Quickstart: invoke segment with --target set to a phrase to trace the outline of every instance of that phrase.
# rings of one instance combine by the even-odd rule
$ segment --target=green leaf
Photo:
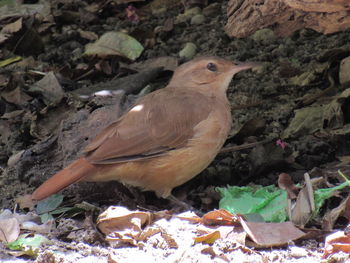
[[[17,62],[21,60],[23,58],[19,56],[14,56],[16,57],[12,57],[5,60],[1,60],[0,63],[0,67],[4,67],[15,62]]]
[[[314,191],[315,210],[315,213],[316,215],[326,200],[334,195],[335,192],[349,186],[349,182],[345,182],[337,186],[330,188],[322,189],[318,189]]]
[[[61,208],[56,209],[53,211],[49,213],[53,215],[54,215],[66,213],[66,212],[71,210],[74,208],[70,207],[63,207]]]
[[[96,55],[100,57],[111,56],[116,56],[114,55],[125,57],[131,60],[134,60],[140,56],[143,51],[143,47],[137,40],[130,36],[122,32],[109,31],[104,34],[94,43],[86,45],[84,55]]]
[[[221,193],[222,199],[220,200],[219,207],[228,211],[232,213],[239,214],[259,214],[263,217],[266,222],[284,222],[288,217],[286,210],[287,204],[287,196],[286,192],[272,185],[265,187],[260,186],[254,187],[243,187],[231,186],[227,188],[216,188]]]
[[[36,211],[39,215],[53,211],[62,203],[64,197],[60,194],[55,194],[37,203]]]
[[[40,216],[42,223],[45,223],[51,220],[54,220],[53,215],[52,217],[51,213],[43,213],[45,214],[41,214]]]
[[[12,250],[19,250],[25,252],[26,255],[33,256],[37,256],[38,250],[41,244],[48,242],[48,239],[42,235],[38,234],[29,237],[29,234],[22,234],[17,240],[7,244],[7,247]]]

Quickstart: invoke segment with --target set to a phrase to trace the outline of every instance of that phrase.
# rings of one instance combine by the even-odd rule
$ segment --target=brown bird
[[[214,57],[200,57],[178,67],[168,85],[163,89],[158,90],[140,98],[132,109],[123,115],[116,121],[101,131],[97,136],[83,151],[85,155],[68,166],[43,183],[32,195],[32,200],[41,200],[78,181],[111,181],[116,180],[122,183],[153,191],[160,197],[166,198],[170,196],[173,188],[186,182],[198,174],[210,164],[224,144],[231,127],[231,115],[229,102],[226,95],[226,91],[232,78],[236,73],[253,67],[255,63],[237,63]]]

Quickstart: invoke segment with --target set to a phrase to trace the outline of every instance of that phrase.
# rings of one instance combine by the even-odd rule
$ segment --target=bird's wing
[[[194,135],[194,127],[201,122],[206,120],[212,108],[211,98],[195,91],[176,90],[175,88],[167,88],[152,93],[140,99],[132,109],[124,115],[117,121],[106,128],[83,150],[86,154],[86,159],[92,163],[98,164],[119,163],[134,160],[142,160],[165,154],[170,151],[186,144]]]

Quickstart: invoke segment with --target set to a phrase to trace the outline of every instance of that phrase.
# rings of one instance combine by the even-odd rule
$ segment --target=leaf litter
[[[70,91],[92,86],[104,77],[120,79],[132,73],[157,65],[172,71],[178,62],[177,53],[185,42],[193,42],[199,46],[198,52],[209,51],[219,55],[232,54],[224,40],[214,32],[208,33],[215,43],[197,43],[203,34],[195,27],[188,26],[193,15],[203,11],[199,8],[192,9],[190,3],[183,12],[178,10],[181,5],[178,1],[162,0],[131,8],[129,13],[118,7],[121,1],[114,1],[116,5],[97,3],[82,5],[80,10],[65,1],[31,5],[14,4],[15,14],[11,20],[11,12],[2,12],[3,17],[0,41],[5,44],[5,49],[14,51],[1,56],[2,66],[5,70],[0,73],[1,160],[7,162],[10,155],[15,160],[10,167],[27,180],[34,174],[51,174],[76,155],[79,150],[69,148],[69,144],[84,141],[91,135],[83,132],[95,133],[94,129],[85,129],[98,120],[97,127],[112,121],[96,110],[103,106],[118,103],[113,92],[104,92],[105,87],[95,88],[87,92],[88,102],[71,97]],[[237,166],[230,161],[229,150],[208,170],[208,183],[220,181],[220,185],[237,183],[227,179],[232,165],[235,175],[263,175],[272,167],[273,173],[301,168],[304,172],[331,159],[333,152],[332,145],[321,141],[340,140],[349,134],[348,97],[346,87],[339,86],[333,72],[341,59],[349,55],[346,47],[341,51],[329,47],[329,52],[312,59],[310,64],[301,52],[291,59],[289,54],[294,47],[275,39],[275,49],[268,51],[269,57],[259,50],[258,54],[251,49],[231,55],[233,59],[271,61],[261,68],[256,81],[247,73],[244,79],[246,83],[243,88],[239,76],[234,82],[236,87],[234,119],[238,122],[236,127],[244,127],[237,135],[229,139],[228,144],[254,144],[253,154],[247,154],[247,148],[234,153]],[[140,255],[152,262],[154,250],[147,246],[163,249],[163,257],[183,261],[229,260],[243,255],[264,261],[274,258],[274,254],[246,248],[247,240],[255,241],[255,247],[286,244],[285,240],[273,240],[265,230],[277,230],[272,223],[261,222],[265,218],[255,213],[269,202],[264,200],[246,214],[232,216],[222,210],[213,211],[214,215],[198,218],[193,216],[191,220],[163,218],[155,222],[145,231],[139,212],[131,209],[127,218],[132,218],[131,228],[138,231],[139,240],[130,242],[144,251],[123,249],[110,252],[102,246],[97,254],[101,257],[112,257],[117,261],[129,256],[130,261]],[[79,250],[88,251],[95,244],[105,244],[93,228],[95,206],[90,204],[82,207],[61,206],[62,196],[45,204],[37,204],[38,213],[50,223],[54,217],[58,224],[57,229],[51,233],[55,242],[71,252]],[[290,207],[294,201],[308,208],[300,214],[300,225],[317,224],[328,230],[340,226],[337,218],[349,219],[346,192],[340,189],[348,184],[336,186],[333,180],[323,180],[323,191],[315,195],[316,207],[312,207],[310,192],[311,179],[305,186],[283,187],[289,194]],[[47,226],[33,219],[20,225],[12,214],[8,220],[4,239],[12,240],[16,236],[22,235],[12,247],[32,256],[39,252],[38,262],[47,262],[49,258],[57,260],[68,260],[52,251],[61,251],[59,247],[51,246],[51,251],[36,247],[44,240],[34,232],[47,231]],[[101,31],[89,27],[109,8],[114,11],[113,17],[126,21],[121,27],[143,27],[137,20],[144,21],[148,16],[141,13],[147,10],[159,20],[161,27],[141,37],[136,30],[123,31],[125,39],[140,37],[129,47],[136,46],[132,51],[116,47],[114,28],[108,27]],[[286,59],[294,65],[303,65],[298,72],[276,79],[275,73],[280,70],[276,57],[280,58],[282,66]],[[337,238],[327,241],[326,257],[339,250],[346,251],[347,241],[345,233],[340,233],[341,243]],[[82,58],[87,42],[99,43],[106,32],[113,32],[113,37],[102,44],[93,55]],[[68,45],[61,45],[62,53],[51,47],[38,59],[46,39],[43,34],[48,33],[56,43],[71,41]],[[314,43],[311,48],[306,44],[310,36],[308,31],[301,31],[292,41],[301,41],[301,45],[314,51]],[[250,39],[242,41],[237,39],[231,43],[236,51],[256,44]],[[131,65],[123,68],[120,58],[134,59],[138,58],[149,63]],[[203,207],[216,205],[217,196],[205,197],[195,192],[194,196],[206,201]],[[261,137],[280,138],[278,142],[257,146]],[[142,84],[125,93],[146,92],[153,89]],[[163,19],[162,8],[165,3],[173,7],[167,20]],[[181,41],[175,46],[162,44],[173,38],[171,34],[176,34]],[[39,14],[37,23],[30,17],[16,17],[23,12]],[[85,213],[86,219],[83,223],[63,217],[69,214],[75,218]],[[57,124],[45,128],[40,119],[54,119]],[[56,121],[56,108],[70,106]],[[261,109],[256,110],[256,105],[265,105],[268,114],[259,118]],[[290,89],[293,84],[292,99],[277,91]],[[62,237],[79,242],[75,247],[62,242]],[[70,129],[82,135],[78,138],[65,137]],[[80,23],[77,38],[72,37],[77,28],[70,28],[70,23]],[[282,201],[288,216],[297,214]],[[269,107],[276,104],[274,100],[280,100],[284,105],[278,109]],[[331,81],[324,91],[317,81],[326,82]],[[55,34],[56,26],[62,23],[62,34]],[[298,230],[292,228],[293,235],[289,239],[298,239]],[[28,185],[18,185],[20,191],[27,192]],[[314,213],[320,210],[322,203],[327,215]],[[252,86],[258,90],[249,93],[244,87]],[[338,74],[344,77],[345,60]],[[87,112],[92,112],[95,116],[84,120]],[[23,207],[29,208],[33,205],[22,200]],[[160,71],[149,82],[166,73]],[[336,169],[347,170],[346,162]],[[117,108],[127,108],[128,104],[120,103]],[[17,69],[18,73],[9,75],[7,71]],[[334,207],[331,203],[335,197],[339,205]],[[267,199],[275,199],[272,189]],[[325,40],[321,36],[316,36],[322,44]],[[108,95],[99,99],[100,91]],[[206,1],[201,1],[198,6],[206,6]],[[81,127],[77,126],[82,120],[87,121]],[[40,84],[44,80],[55,85]],[[210,171],[216,171],[214,181]],[[126,233],[129,239],[136,234]],[[70,119],[59,125],[61,119],[66,119]],[[59,150],[52,149],[57,142]],[[238,232],[241,223],[246,226]],[[332,176],[338,182],[343,182],[339,178]],[[215,16],[212,22],[219,24]],[[158,49],[152,56],[152,48]],[[179,34],[185,32],[184,40]],[[199,238],[200,242],[195,243],[194,238]],[[258,44],[257,49],[266,47]],[[290,116],[295,109],[295,117]],[[43,165],[33,169],[33,165]],[[300,114],[303,110],[309,114]],[[292,191],[297,197],[291,197]],[[220,10],[213,5],[213,10]]]

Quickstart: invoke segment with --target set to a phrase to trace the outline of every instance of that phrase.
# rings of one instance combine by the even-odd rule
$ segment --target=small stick
[[[226,147],[222,148],[219,153],[223,153],[230,152],[238,151],[255,147],[256,146],[268,143],[272,141],[274,139],[269,138],[262,141],[250,143],[247,143],[242,145]]]

